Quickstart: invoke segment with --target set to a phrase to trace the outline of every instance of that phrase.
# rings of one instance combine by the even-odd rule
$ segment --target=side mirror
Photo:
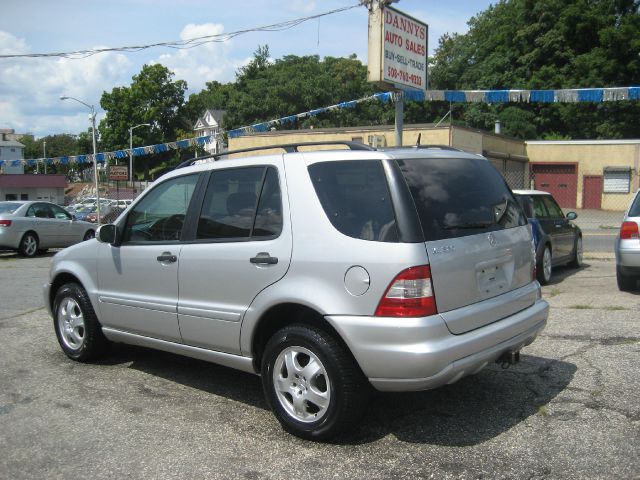
[[[103,243],[108,243],[112,245],[117,245],[119,241],[119,232],[115,224],[106,224],[99,227],[98,231],[96,236],[99,241]]]
[[[76,215],[72,214],[71,215],[71,219],[72,221],[76,221],[77,219]]]
[[[569,220],[575,220],[578,216],[576,212],[575,212],[572,211],[567,213],[566,218]]]

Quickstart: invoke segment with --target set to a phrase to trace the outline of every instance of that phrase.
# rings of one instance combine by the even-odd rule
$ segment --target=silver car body
[[[331,151],[292,153],[226,160],[195,165],[170,172],[143,193],[115,223],[122,228],[137,204],[165,181],[182,175],[258,165],[277,169],[282,197],[282,233],[276,238],[263,241],[224,242],[170,242],[166,244],[135,245],[88,242],[60,252],[53,259],[49,281],[44,287],[45,303],[51,311],[55,290],[64,282],[75,280],[85,288],[108,339],[183,354],[258,374],[260,363],[260,334],[279,311],[313,312],[348,348],[370,383],[379,390],[402,391],[429,389],[452,382],[478,371],[507,352],[514,352],[531,343],[547,323],[548,305],[541,297],[539,283],[533,279],[534,263],[531,231],[528,225],[492,232],[435,241],[389,243],[350,237],[334,228],[314,190],[308,167],[319,162],[374,160],[392,161],[396,158],[424,158],[430,156],[477,159],[482,157],[461,152],[440,151],[436,153],[410,149],[393,151]],[[439,313],[420,318],[390,318],[375,316],[376,307],[399,271],[419,265],[430,265]],[[265,254],[278,258],[277,264],[253,264],[248,259]]]
[[[623,273],[635,278],[640,279],[640,239],[637,233],[640,228],[640,190],[638,190],[630,203],[629,207],[625,213],[623,223],[627,222],[636,224],[636,235],[631,238],[622,239],[619,232],[615,242],[615,253],[617,266]]]
[[[0,221],[11,222],[10,225],[0,226],[0,248],[18,249],[25,234],[33,231],[37,236],[39,249],[68,247],[84,240],[88,233],[93,234],[96,225],[86,222],[77,220],[63,208],[49,202],[41,201],[9,201],[0,202],[0,206],[12,204],[16,206],[15,210],[0,212]]]

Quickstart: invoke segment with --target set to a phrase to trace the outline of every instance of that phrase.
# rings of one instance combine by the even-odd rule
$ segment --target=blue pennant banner
[[[360,99],[343,102],[326,107],[313,109],[305,112],[227,131],[228,138],[235,138],[256,133],[266,132],[278,126],[292,124],[302,119],[341,109],[354,108],[359,104],[368,101],[391,102],[401,95],[405,100],[418,102],[431,101],[441,101],[455,103],[485,103],[489,104],[506,103],[570,103],[585,102],[596,103],[618,101],[640,101],[640,85],[629,87],[546,90],[433,90],[425,91],[411,90],[403,92],[382,92]],[[215,136],[204,136],[167,143],[110,152],[96,153],[95,162],[101,163],[114,159],[127,158],[130,153],[135,157],[187,148],[196,145],[202,146],[215,140]],[[92,163],[94,159],[93,155],[88,154],[72,157],[7,160],[0,160],[0,166],[7,164],[14,166],[22,164],[32,166],[39,163],[66,165]],[[215,135],[221,138],[224,132]]]

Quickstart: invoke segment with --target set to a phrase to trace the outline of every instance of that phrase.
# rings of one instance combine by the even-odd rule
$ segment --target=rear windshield
[[[365,240],[387,242],[398,242],[399,238],[396,223],[395,216],[383,167],[379,160],[321,162],[309,166],[308,170],[317,195],[328,218],[337,230],[348,236]]]
[[[629,211],[629,217],[640,217],[640,191],[636,196],[634,201]]]
[[[517,227],[528,223],[521,208],[514,198],[502,175],[487,161],[481,158],[432,158],[396,160],[411,192],[421,224],[425,240],[430,241],[452,238]]]
[[[0,202],[0,213],[8,213],[12,214],[13,213],[23,204],[21,203],[7,202]]]

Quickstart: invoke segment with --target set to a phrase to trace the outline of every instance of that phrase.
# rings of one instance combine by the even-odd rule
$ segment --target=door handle
[[[164,252],[159,256],[157,257],[157,261],[160,262],[173,263],[177,261],[177,256],[172,254],[170,253],[172,252]]]
[[[260,252],[254,257],[250,257],[250,262],[253,264],[274,265],[278,263],[278,258],[270,256],[269,252]]]

